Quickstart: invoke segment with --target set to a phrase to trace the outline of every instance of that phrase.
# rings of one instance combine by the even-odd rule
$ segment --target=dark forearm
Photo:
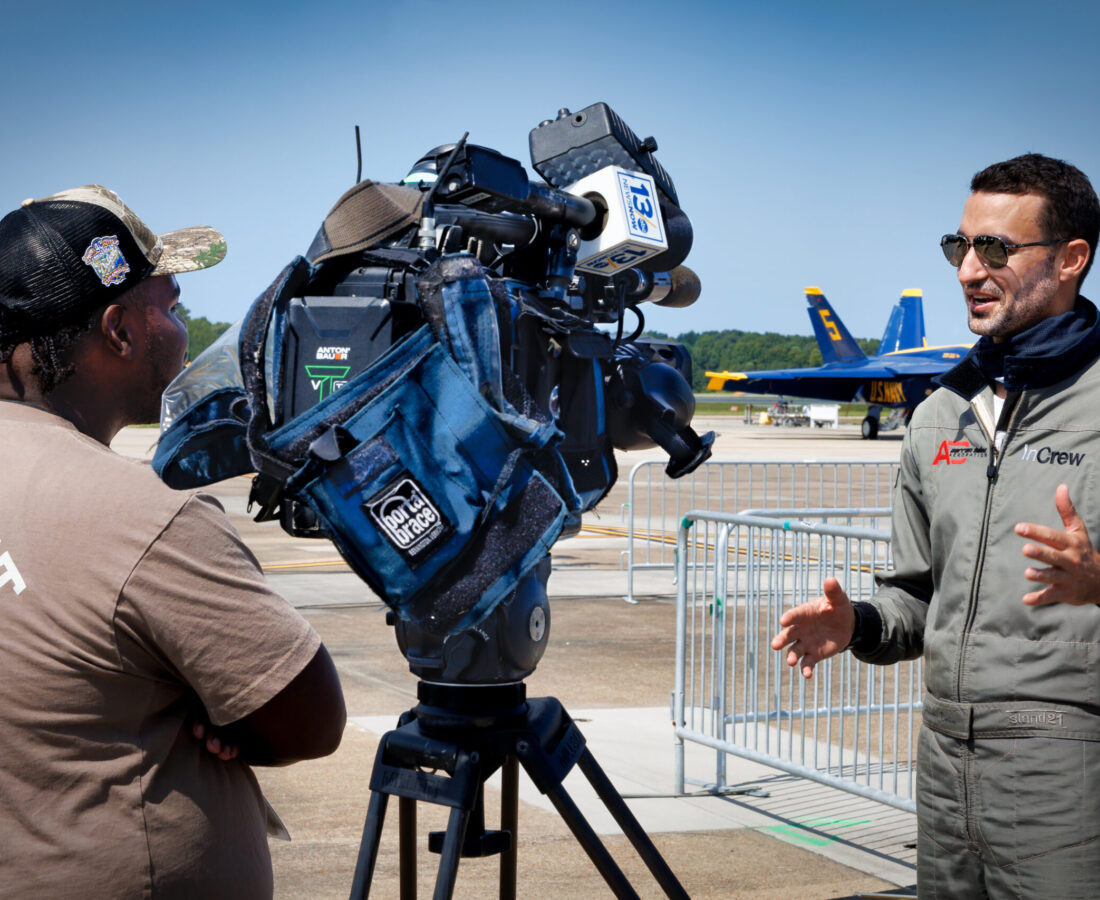
[[[240,758],[251,765],[278,766],[331,754],[339,745],[346,720],[346,712],[337,672],[327,651],[322,645],[311,661],[295,679],[275,697],[254,713],[221,729],[224,739],[240,748]]]

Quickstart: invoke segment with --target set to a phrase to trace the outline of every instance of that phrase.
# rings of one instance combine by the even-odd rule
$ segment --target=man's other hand
[[[1067,484],[1060,484],[1056,490],[1055,505],[1065,527],[1061,530],[1026,522],[1015,525],[1015,533],[1034,542],[1025,544],[1022,549],[1023,555],[1044,564],[1047,568],[1028,567],[1024,573],[1027,580],[1048,585],[1044,589],[1025,594],[1022,599],[1024,604],[1036,606],[1057,603],[1081,605],[1100,603],[1100,555],[1090,541],[1085,525],[1071,501]]]
[[[775,650],[787,649],[786,663],[792,668],[801,662],[801,673],[806,678],[812,677],[814,665],[844,650],[851,641],[855,625],[855,612],[849,599],[837,579],[829,577],[824,580],[824,594],[783,613],[780,619],[781,630],[772,638],[771,647]]]
[[[238,747],[225,741],[216,728],[201,720],[196,720],[192,725],[192,734],[195,739],[204,743],[206,750],[213,755],[224,761],[228,761],[237,757],[239,753]]]

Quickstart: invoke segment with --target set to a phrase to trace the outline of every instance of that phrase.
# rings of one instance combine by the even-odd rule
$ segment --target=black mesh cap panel
[[[122,221],[105,209],[78,201],[63,200],[34,203],[19,208],[0,221],[0,340],[26,340],[71,323],[114,299],[149,275],[153,268]],[[84,258],[98,238],[104,246],[100,254],[106,260],[99,270]]]

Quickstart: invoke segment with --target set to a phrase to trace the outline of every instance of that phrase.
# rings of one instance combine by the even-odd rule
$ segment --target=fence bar
[[[665,464],[657,459],[639,462],[630,471],[627,501],[623,510],[627,523],[627,547],[624,554],[627,571],[626,601],[635,602],[635,571],[654,569],[674,570],[675,531],[684,514],[691,509],[730,512],[767,507],[802,511],[821,510],[821,516],[841,516],[840,509],[888,509],[898,463],[886,461],[869,462],[857,460],[817,461],[709,460],[685,477],[673,480],[664,475]]]
[[[920,725],[920,660],[889,667],[870,666],[845,653],[818,664],[810,681],[785,664],[784,654],[769,649],[783,611],[821,594],[824,577],[837,576],[853,601],[871,596],[875,575],[890,566],[888,530],[814,521],[810,511],[785,508],[756,515],[692,509],[686,512],[677,531],[676,574],[677,593],[676,678],[673,706],[676,740],[676,790],[683,793],[688,782],[728,789],[726,759],[731,754],[909,811],[915,811],[915,731]],[[688,741],[716,750],[715,782],[690,779],[685,770],[685,746]],[[850,510],[830,509],[829,516],[845,518]]]

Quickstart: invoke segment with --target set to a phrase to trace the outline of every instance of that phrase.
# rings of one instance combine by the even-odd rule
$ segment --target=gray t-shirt
[[[300,673],[321,644],[316,633],[290,605],[267,587],[257,562],[238,537],[218,503],[206,495],[167,489],[147,464],[121,457],[51,413],[21,403],[0,401],[0,897],[161,897],[269,897],[272,889],[262,796],[248,765],[211,756],[191,734],[191,721],[203,716],[216,725],[233,722],[259,709]]]

